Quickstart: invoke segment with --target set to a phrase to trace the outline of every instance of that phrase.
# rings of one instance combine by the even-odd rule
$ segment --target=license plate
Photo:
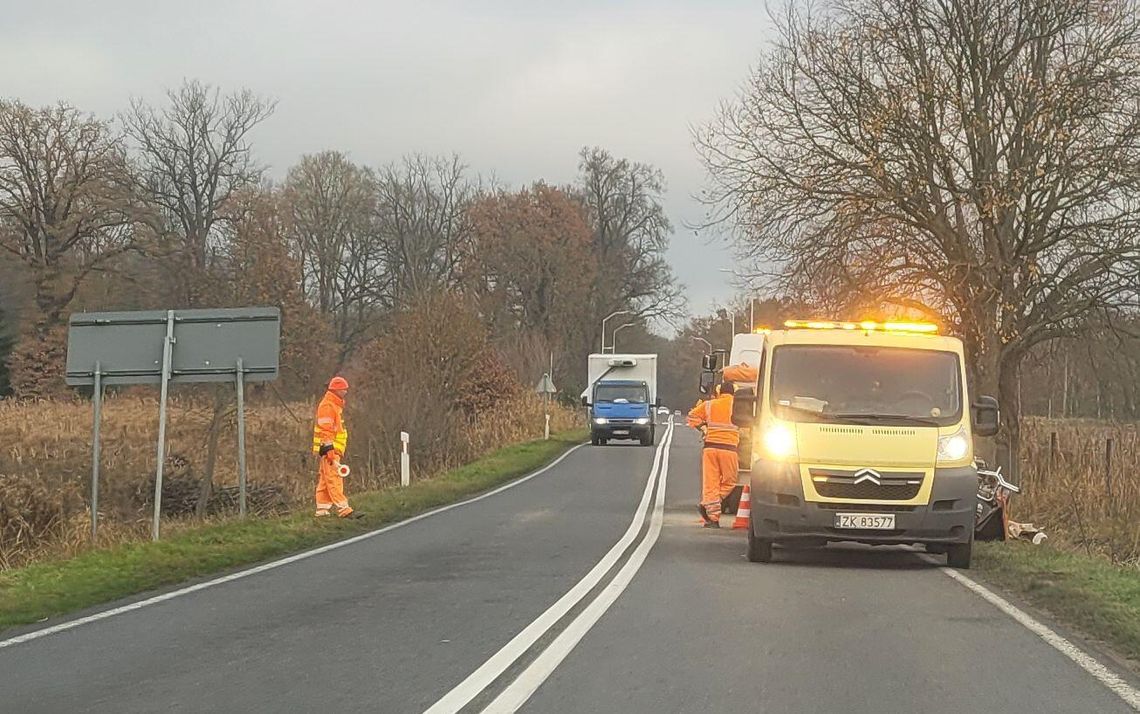
[[[630,431],[626,430],[615,430],[612,432],[616,435],[628,435]]]
[[[889,530],[893,530],[895,526],[895,514],[891,513],[885,514],[863,513],[836,513],[835,518],[835,527],[841,529]]]

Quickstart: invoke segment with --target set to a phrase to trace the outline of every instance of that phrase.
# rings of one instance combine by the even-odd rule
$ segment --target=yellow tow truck
[[[804,321],[794,320],[764,335],[755,395],[739,401],[733,421],[749,427],[751,508],[747,555],[751,562],[771,562],[774,544],[792,543],[824,545],[829,542],[849,541],[871,544],[915,544],[935,553],[945,553],[950,567],[970,567],[978,484],[973,455],[973,437],[995,435],[999,419],[998,402],[989,396],[971,399],[967,384],[963,344],[958,338],[938,334],[937,326],[925,323]]]

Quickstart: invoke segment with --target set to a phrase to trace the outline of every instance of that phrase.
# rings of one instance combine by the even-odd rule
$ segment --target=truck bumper
[[[764,461],[756,461],[751,476],[751,524],[756,537],[777,542],[801,539],[856,542],[872,544],[951,544],[968,542],[973,531],[976,511],[977,477],[974,468],[936,469],[930,503],[926,505],[897,505],[887,501],[871,504],[849,503],[841,501],[809,502],[805,500],[798,465]],[[839,529],[834,526],[837,512],[856,513],[895,513],[895,529],[882,531]]]
[[[647,425],[593,425],[591,428],[591,435],[597,438],[616,440],[637,440],[649,435],[653,429],[653,424]]]

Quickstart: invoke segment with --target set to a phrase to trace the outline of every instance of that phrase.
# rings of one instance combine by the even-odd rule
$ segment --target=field
[[[73,555],[90,548],[91,404],[84,402],[46,402],[22,404],[0,401],[0,571],[48,558]],[[103,415],[98,545],[103,546],[147,538],[152,508],[158,414],[157,401],[150,397],[122,396],[106,400]],[[237,474],[235,411],[231,407],[221,420],[213,481],[201,518],[195,515],[207,466],[212,404],[177,398],[171,402],[168,420],[164,496],[164,533],[173,533],[204,521],[222,521],[235,515]],[[254,400],[247,407],[247,458],[251,512],[262,515],[308,509],[315,482],[315,461],[310,453],[312,404]],[[424,479],[510,444],[542,436],[544,407],[536,398],[525,395],[495,408],[494,418],[464,419],[460,427],[433,434],[410,426],[413,480]],[[350,442],[345,461],[354,468],[347,487],[349,494],[391,486],[398,481],[399,426],[391,433],[353,432],[349,411]],[[562,431],[575,427],[580,416],[571,410],[553,410],[551,430]]]
[[[1075,420],[1064,421],[1029,418],[1023,423],[1021,449],[1021,482],[1023,493],[1014,499],[1011,511],[1015,520],[1032,522],[1045,529],[1052,540],[1090,554],[1104,555],[1117,564],[1140,565],[1140,429],[1138,425]]]

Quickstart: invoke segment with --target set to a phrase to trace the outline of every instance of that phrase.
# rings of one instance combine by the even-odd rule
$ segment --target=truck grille
[[[852,471],[836,471],[817,469],[809,469],[813,484],[819,496],[826,498],[876,500],[909,500],[915,498],[921,488],[924,476],[921,472],[917,473],[901,473],[877,474],[866,470]]]

